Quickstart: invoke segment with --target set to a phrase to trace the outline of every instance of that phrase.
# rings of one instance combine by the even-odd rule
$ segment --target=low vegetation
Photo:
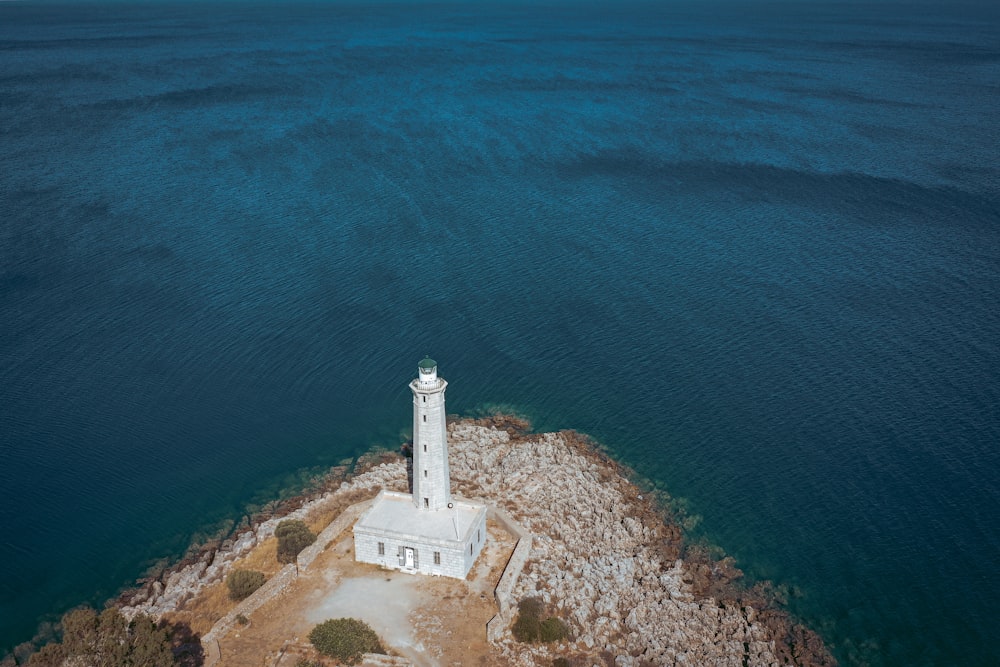
[[[360,620],[352,618],[339,618],[329,620],[314,627],[309,636],[309,640],[317,650],[324,655],[329,656],[349,665],[357,664],[364,653],[384,653],[379,637],[368,624]]]
[[[265,583],[266,579],[265,575],[259,571],[240,569],[235,569],[230,572],[226,578],[226,585],[231,599],[238,601],[244,600],[257,590]]]
[[[278,539],[277,556],[278,561],[282,563],[293,563],[300,552],[306,547],[314,543],[317,537],[302,520],[287,519],[280,522],[275,530],[275,535]]]
[[[559,641],[565,639],[569,636],[569,628],[562,620],[556,617],[549,617],[541,622],[539,639],[543,642],[550,642]]]
[[[512,633],[517,640],[524,643],[547,642],[558,641],[569,637],[569,627],[560,619],[553,616],[544,617],[545,607],[540,599],[532,597],[521,599],[518,605],[518,615],[512,628]]]

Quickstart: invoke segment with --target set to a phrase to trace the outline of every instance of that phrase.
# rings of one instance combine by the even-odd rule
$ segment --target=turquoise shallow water
[[[995,665],[1000,515],[1000,227],[997,13],[983,6],[775,4],[533,6],[484,4],[40,4],[0,3],[0,564],[0,639],[6,646],[30,638],[38,622],[82,601],[105,599],[161,557],[179,554],[194,536],[289,485],[299,469],[333,463],[379,444],[394,448],[409,425],[408,381],[425,352],[438,359],[456,413],[502,403],[532,416],[538,429],[575,428],[594,435],[625,462],[687,503],[703,535],[733,554],[752,578],[769,577],[794,589],[791,608],[821,631],[848,665]]]

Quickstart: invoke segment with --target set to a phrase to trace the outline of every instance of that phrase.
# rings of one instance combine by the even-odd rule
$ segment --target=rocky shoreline
[[[586,664],[643,665],[836,665],[817,634],[793,622],[762,589],[743,590],[736,584],[742,574],[728,559],[714,560],[700,550],[686,551],[680,527],[664,520],[662,510],[629,481],[627,471],[595,449],[589,439],[574,432],[526,434],[515,428],[496,428],[496,424],[460,422],[452,426],[450,436],[452,474],[461,493],[486,497],[501,505],[535,536],[530,559],[513,593],[516,598],[538,596],[575,630],[575,641],[565,646],[525,646],[507,635],[499,647],[516,664],[533,664],[532,659],[566,655],[587,659]]]
[[[534,536],[530,556],[513,590],[513,598],[538,597],[572,628],[572,640],[549,644],[521,644],[507,630],[494,645],[498,664],[548,665],[559,656],[580,664],[637,667],[644,665],[836,665],[817,634],[791,620],[765,588],[741,589],[739,572],[729,559],[713,559],[700,550],[686,548],[680,527],[664,518],[663,510],[629,480],[628,472],[599,452],[585,436],[572,432],[530,434],[525,423],[506,416],[482,420],[456,420],[449,424],[450,464],[454,493],[469,498],[479,498],[503,508]],[[176,612],[207,587],[223,580],[230,565],[271,535],[281,518],[305,518],[320,510],[328,514],[386,488],[406,490],[406,467],[398,456],[369,459],[366,470],[340,482],[333,476],[325,492],[298,498],[273,517],[262,520],[223,543],[203,550],[118,600],[125,614],[147,613],[157,618]]]
[[[354,503],[376,493],[379,488],[399,488],[398,476],[390,473],[387,464],[401,460],[398,455],[376,453],[361,458],[355,467],[359,474],[350,474],[346,468],[335,468],[320,482],[319,487],[271,506],[268,511],[246,519],[246,528],[239,530],[231,537],[191,548],[185,558],[155,575],[139,581],[139,585],[120,594],[115,603],[128,618],[142,613],[160,620],[164,615],[184,610],[186,603],[214,584],[222,582],[233,565],[263,542],[273,536],[278,524],[285,519],[306,520],[320,512],[333,516]]]

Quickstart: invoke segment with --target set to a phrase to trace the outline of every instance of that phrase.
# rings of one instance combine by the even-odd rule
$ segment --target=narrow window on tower
[[[434,552],[433,557],[434,555],[434,564],[436,565],[440,565],[441,563],[441,556],[440,552]]]
[[[426,452],[427,450],[427,445],[425,445],[427,444],[423,445],[423,451]]]
[[[481,530],[477,530],[477,542],[481,542]]]
[[[426,478],[428,475],[428,471],[426,470],[424,470],[424,477]]]
[[[474,554],[473,553],[473,546],[470,542],[469,549],[470,551],[470,555]]]
[[[385,546],[384,542],[379,542],[378,545],[378,555],[383,556],[385,555]]]
[[[426,422],[427,420],[427,416],[425,415],[423,415],[423,422],[427,423]]]
[[[426,396],[421,397],[423,398],[423,402],[426,403]]]
[[[424,502],[424,506],[425,508],[429,508],[429,500],[428,498],[424,498],[423,500]]]

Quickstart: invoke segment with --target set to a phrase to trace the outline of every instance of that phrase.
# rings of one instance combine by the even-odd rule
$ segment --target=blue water
[[[752,578],[770,578],[789,588],[791,610],[820,631],[846,665],[998,665],[1000,505],[1000,15],[987,5],[774,3],[654,4],[126,4],[3,2],[0,19],[0,645],[30,639],[37,624],[83,601],[100,602],[163,557],[176,557],[191,541],[296,483],[301,469],[332,464],[378,445],[396,447],[409,422],[408,381],[424,353],[438,359],[455,413],[503,405],[530,415],[539,429],[575,428],[591,434],[688,508],[696,534],[723,547]]]

